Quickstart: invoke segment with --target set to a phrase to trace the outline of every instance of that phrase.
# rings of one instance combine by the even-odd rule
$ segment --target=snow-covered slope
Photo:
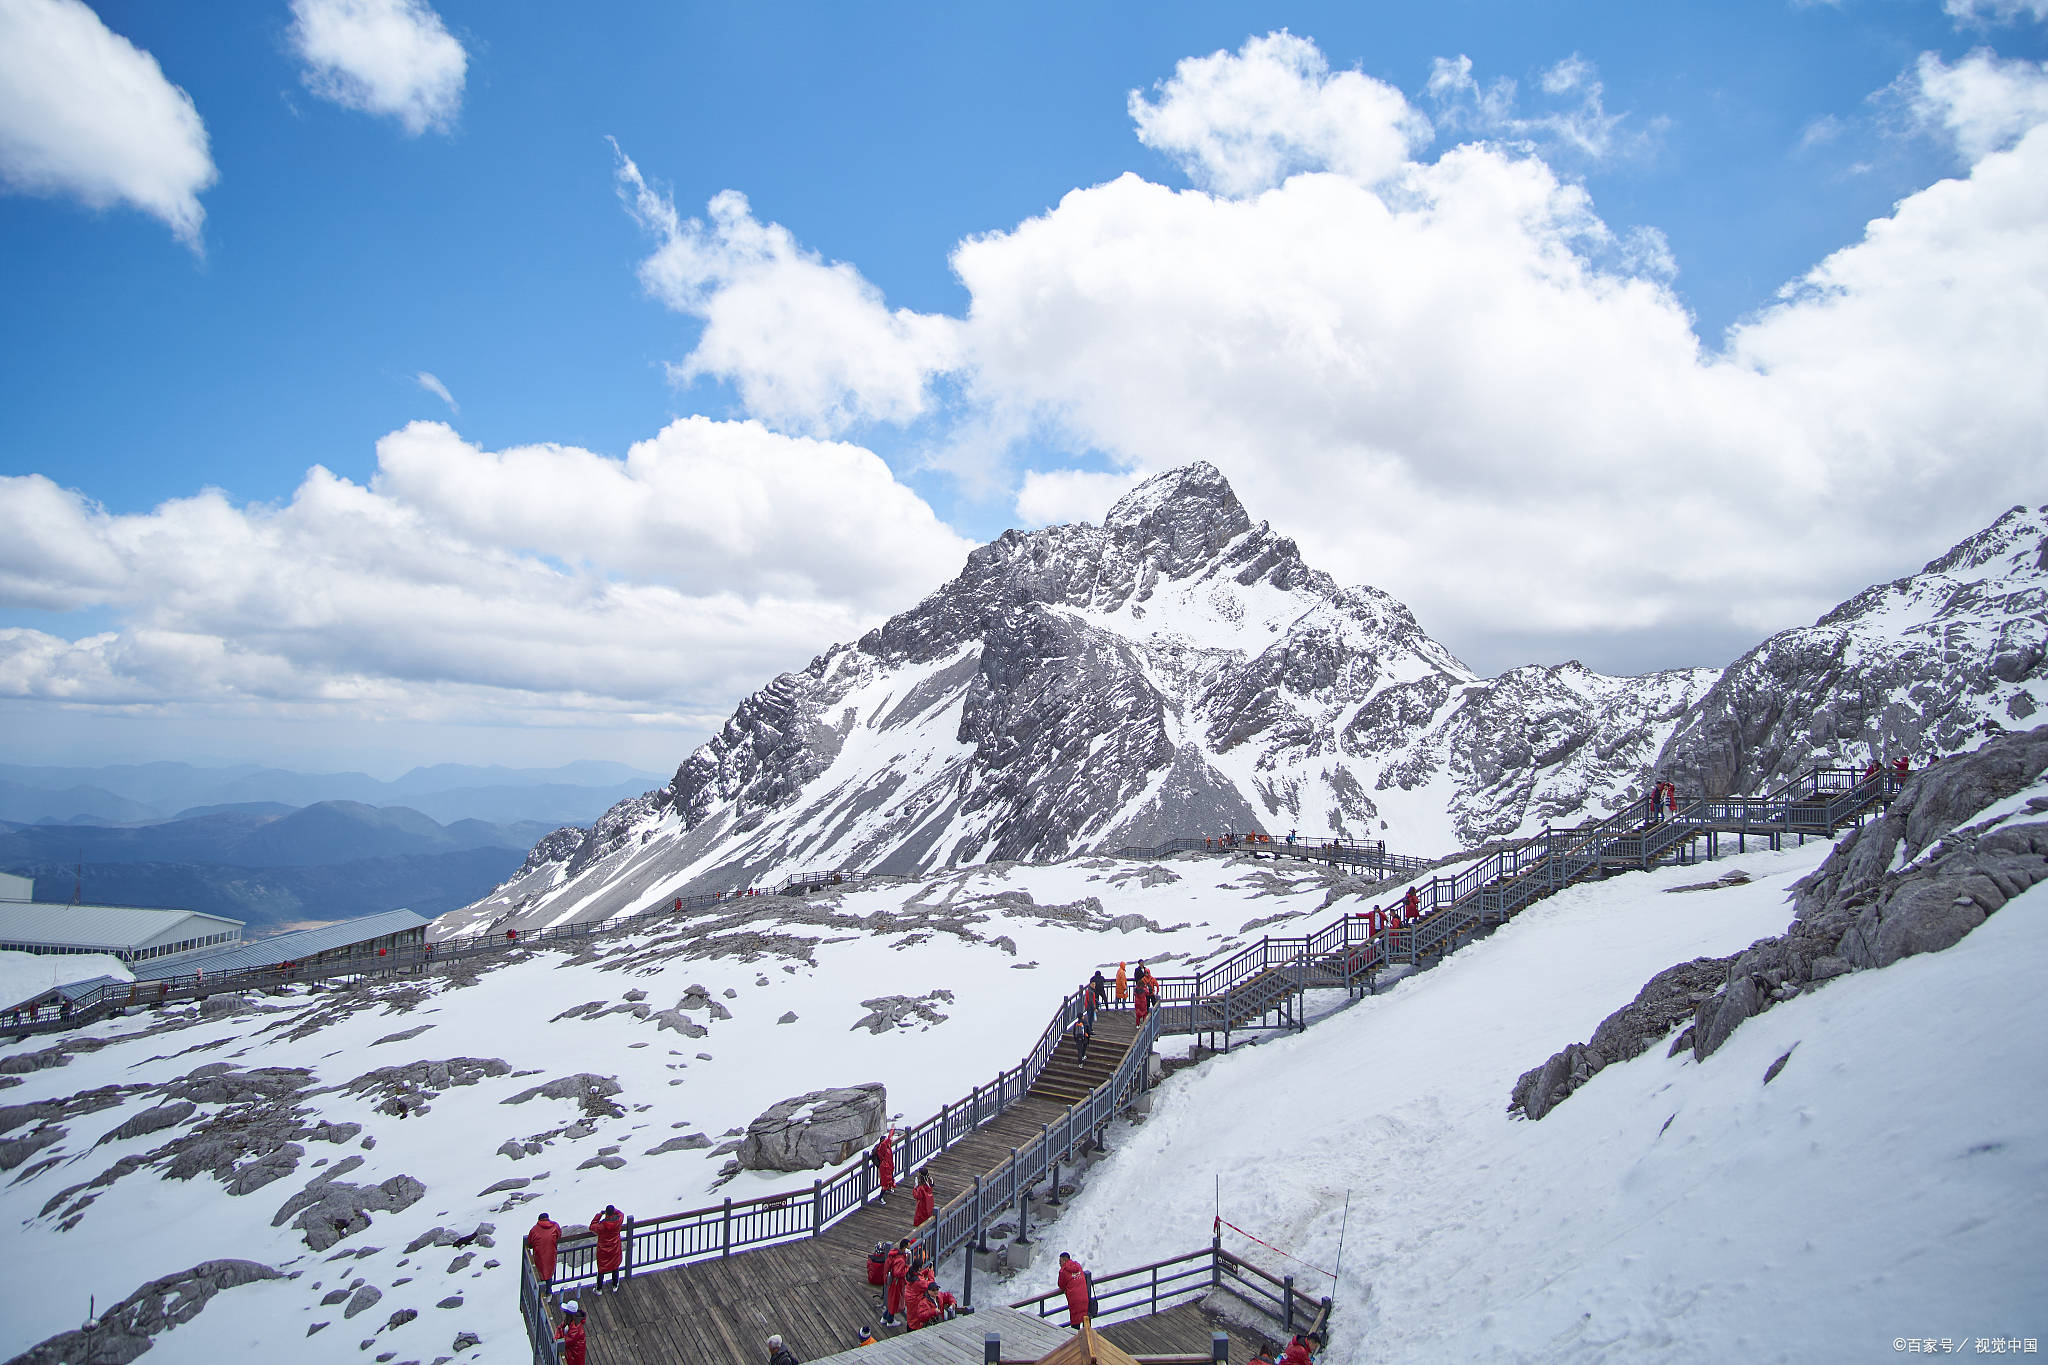
[[[1715,793],[1763,791],[1817,762],[1861,762],[1905,755],[1917,762],[1971,748],[1999,730],[2025,728],[2048,704],[2048,508],[2015,507],[1914,574],[1864,590],[1811,625],[1776,634],[1733,664],[1673,734],[1657,766],[1687,789]]]
[[[102,1022],[68,1034],[0,1047],[0,1220],[12,1230],[0,1360],[82,1320],[91,1294],[102,1309],[150,1280],[216,1257],[255,1260],[299,1276],[229,1290],[193,1324],[162,1335],[150,1362],[266,1358],[285,1348],[305,1363],[367,1360],[359,1341],[421,1361],[444,1355],[460,1330],[482,1337],[481,1359],[512,1365],[526,1356],[511,1293],[518,1238],[542,1210],[571,1225],[610,1201],[642,1216],[788,1188],[804,1178],[748,1173],[713,1191],[726,1156],[714,1147],[777,1100],[817,1088],[882,1080],[894,1112],[919,1121],[1019,1059],[1036,1040],[1059,999],[1100,964],[1229,952],[1275,917],[1325,922],[1326,874],[1196,858],[1156,864],[1085,858],[1048,868],[979,868],[808,900],[763,897],[740,916],[708,914],[592,941],[578,954],[543,950],[464,980],[435,977],[358,994],[289,992],[213,1016],[189,1008]],[[396,1209],[370,1210],[368,1224],[328,1246],[287,1202],[324,1174],[350,1185],[389,1187]],[[615,1082],[563,1098],[514,1099],[540,1085],[585,1074]],[[490,1223],[489,1242],[406,1249],[438,1228],[444,1243]],[[363,1286],[378,1291],[375,1305],[343,1316]],[[418,1318],[378,1331],[406,1309]]]
[[[1298,1261],[1226,1232],[1226,1246],[1320,1294],[1334,1291],[1340,1305],[1326,1365],[1429,1360],[1596,1361],[1853,1360],[1891,1358],[1896,1338],[2042,1337],[2048,1195],[2048,1060],[2038,1044],[2048,1026],[2048,883],[2024,893],[1953,948],[1833,982],[1749,1022],[1703,1064],[1658,1048],[1600,1073],[1540,1124],[1510,1119],[1505,1102],[1516,1076],[1562,1039],[1582,1037],[1654,972],[1694,955],[1726,955],[1786,925],[1788,885],[1829,851],[1817,846],[1735,859],[1758,879],[1748,885],[1674,896],[1663,891],[1701,875],[1682,867],[1569,890],[1530,909],[1491,938],[1301,1034],[1205,1062],[1163,1089],[1151,1119],[1114,1135],[1116,1150],[1046,1235],[1097,1271],[1138,1265],[1207,1243],[1218,1174],[1223,1217]],[[1027,1292],[1050,1289],[1050,1270],[1037,1270]]]
[[[1043,859],[1244,828],[1386,838],[1403,852],[1440,853],[1602,810],[1616,792],[1636,784],[1672,727],[1718,674],[1681,669],[1640,679],[1607,678],[1577,665],[1525,668],[1482,682],[1423,631],[1406,607],[1374,588],[1345,589],[1303,563],[1293,542],[1250,518],[1214,467],[1198,463],[1145,482],[1113,507],[1102,523],[1009,533],[972,553],[960,577],[856,643],[839,646],[746,699],[716,738],[687,759],[668,787],[616,807],[591,831],[561,830],[536,846],[520,873],[483,902],[442,920],[440,933],[607,917],[685,893],[761,885],[815,866],[903,874],[994,859]]]

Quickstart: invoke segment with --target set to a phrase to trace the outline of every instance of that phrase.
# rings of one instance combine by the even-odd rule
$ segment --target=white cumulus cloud
[[[1944,11],[1960,25],[1984,26],[2010,24],[2027,17],[2037,22],[2048,22],[2048,0],[1945,0]]]
[[[709,375],[733,382],[751,412],[792,429],[823,434],[869,420],[908,421],[924,413],[930,401],[929,377],[955,363],[955,327],[949,320],[887,308],[879,291],[849,264],[828,262],[801,247],[783,226],[756,220],[744,195],[727,190],[710,201],[708,221],[682,218],[668,196],[648,184],[632,160],[619,151],[617,173],[620,198],[657,243],[639,272],[649,293],[669,307],[704,321],[697,346],[674,370],[680,380]]]
[[[1282,31],[1251,39],[1235,54],[1223,52],[1180,61],[1171,77],[1159,83],[1152,94],[1132,90],[1127,104],[1140,141],[1171,156],[1198,185],[1231,196],[1249,195],[1278,184],[1293,172],[1308,169],[1333,171],[1370,185],[1400,170],[1413,148],[1429,139],[1430,124],[1394,87],[1354,71],[1331,72],[1324,54],[1312,41]]]
[[[81,0],[0,0],[0,180],[13,192],[73,197],[97,210],[125,203],[161,219],[186,245],[199,249],[205,213],[197,197],[218,179],[205,127],[189,95],[166,78],[155,58],[113,32]]]
[[[1959,155],[1970,163],[2008,146],[2032,128],[2048,120],[2048,63],[2002,58],[1982,48],[1951,65],[1934,53],[1922,54],[1908,83],[1912,113],[1926,126],[1937,129],[1953,140]]]
[[[301,76],[309,90],[344,107],[396,119],[414,137],[432,129],[448,131],[460,110],[469,56],[432,7],[421,0],[292,0],[291,44],[304,66]]]
[[[854,636],[956,572],[968,547],[867,450],[775,435],[755,425],[691,418],[635,445],[623,461],[560,445],[483,451],[440,423],[414,423],[379,442],[377,475],[364,487],[315,466],[284,506],[238,505],[216,489],[124,516],[36,475],[0,479],[0,605],[109,611],[120,627],[75,640],[24,627],[0,631],[0,698],[60,700],[101,706],[348,705],[361,714],[446,720],[517,714],[699,724],[779,669],[800,664],[828,642]]]

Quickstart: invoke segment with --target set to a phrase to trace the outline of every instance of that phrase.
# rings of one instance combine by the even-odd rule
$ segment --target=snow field
[[[296,1172],[244,1196],[231,1196],[208,1174],[180,1183],[145,1168],[108,1186],[69,1233],[40,1210],[61,1189],[91,1179],[126,1154],[149,1152],[220,1110],[208,1105],[179,1128],[97,1146],[98,1139],[161,1098],[149,1095],[67,1121],[55,1168],[0,1186],[0,1216],[19,1229],[0,1326],[0,1351],[11,1354],[84,1319],[88,1294],[104,1309],[148,1280],[218,1256],[258,1260],[302,1277],[226,1291],[194,1322],[159,1337],[151,1360],[243,1358],[287,1344],[308,1364],[366,1360],[356,1346],[402,1307],[422,1316],[380,1337],[376,1348],[423,1360],[446,1353],[457,1330],[475,1330],[486,1344],[470,1358],[513,1365],[526,1356],[513,1295],[518,1239],[541,1210],[575,1224],[609,1201],[641,1217],[808,1185],[811,1174],[745,1173],[714,1192],[711,1182],[726,1158],[700,1150],[643,1155],[665,1139],[700,1130],[716,1143],[779,1099],[813,1089],[879,1079],[889,1086],[891,1109],[914,1123],[1016,1063],[1037,1039],[1061,996],[1101,964],[1227,950],[1241,924],[1283,913],[1308,924],[1327,922],[1320,874],[1198,859],[1165,864],[1178,880],[1145,888],[1132,876],[1159,865],[1089,860],[1042,867],[1006,866],[854,891],[838,899],[838,912],[864,920],[859,930],[769,919],[793,903],[760,897],[761,929],[814,939],[817,965],[724,957],[660,957],[647,933],[602,940],[603,947],[641,945],[643,965],[605,967],[546,951],[431,995],[407,1013],[365,1007],[297,1041],[263,1027],[311,1018],[332,996],[269,998],[277,1012],[205,1021],[150,1036],[148,1015],[100,1022],[80,1032],[121,1040],[0,1092],[0,1105],[63,1097],[102,1085],[170,1082],[204,1063],[309,1068],[320,1085],[340,1085],[376,1068],[459,1057],[500,1058],[522,1073],[449,1088],[405,1120],[376,1111],[377,1096],[327,1093],[307,1101],[321,1120],[361,1123],[376,1145],[310,1143]],[[277,1209],[323,1169],[353,1154],[366,1161],[341,1179],[370,1185],[403,1172],[427,1186],[421,1200],[322,1253],[308,1252],[296,1228],[270,1226]],[[502,1142],[561,1128],[581,1116],[575,1102],[536,1098],[516,1107],[501,1101],[547,1080],[584,1071],[618,1078],[625,1116],[515,1162],[495,1151]],[[652,1010],[667,1010],[696,982],[734,1016],[687,1015],[709,1031],[694,1040],[624,1013],[549,1022],[569,1007],[642,989]],[[933,1002],[947,1020],[874,1034],[853,1027],[871,997],[924,995],[942,987],[955,999]],[[483,1220],[496,1223],[495,1246],[451,1273],[458,1249],[432,1248],[405,1258],[404,1244],[436,1225],[466,1233]],[[382,1301],[350,1321],[318,1299],[360,1276],[385,1292]],[[507,1195],[480,1192],[508,1176],[533,1179],[534,1201],[494,1213]],[[1018,951],[912,923],[923,912],[957,920],[984,940],[1009,936]],[[1051,908],[1094,895],[1104,907],[1093,927],[1068,922]],[[1172,932],[1118,931],[1109,919],[1145,915]],[[626,1167],[577,1169],[613,1145]],[[1040,909],[990,900],[1003,891],[1029,891]],[[0,1046],[0,1057],[51,1045],[49,1038]],[[1295,888],[1279,895],[1247,896],[1245,886]],[[433,1307],[455,1293],[466,1299],[458,1310]],[[379,1042],[426,1024],[419,1037]]]
[[[1103,1273],[1198,1247],[1209,1237],[1215,1175],[1223,1176],[1222,1216],[1313,1265],[1334,1270],[1345,1191],[1351,1199],[1328,1365],[1411,1360],[1603,1361],[1858,1360],[1890,1356],[1895,1336],[2042,1335],[2048,1278],[2048,1066],[2040,1047],[2048,1015],[2038,983],[2048,962],[2048,886],[2016,899],[1953,949],[1834,981],[1746,1023],[1703,1065],[1659,1047],[1604,1071],[1538,1124],[1509,1119],[1505,1109],[1515,1077],[1567,1043],[1582,1040],[1659,970],[1697,955],[1724,955],[1785,927],[1789,884],[1822,861],[1828,845],[1731,858],[1758,878],[1750,886],[1667,896],[1663,888],[1702,879],[1700,868],[1674,868],[1572,889],[1536,905],[1488,939],[1301,1034],[1209,1061],[1171,1080],[1047,1235]],[[1225,1245],[1321,1294],[1330,1280],[1226,1232]],[[1033,1268],[1004,1298],[1050,1288],[1050,1271]],[[1763,1073],[1789,1049],[1793,1055],[1768,1087]]]

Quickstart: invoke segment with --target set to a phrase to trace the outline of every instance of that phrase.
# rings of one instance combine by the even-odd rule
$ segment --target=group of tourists
[[[1323,1339],[1320,1333],[1309,1332],[1304,1334],[1296,1334],[1278,1358],[1278,1365],[1311,1365],[1315,1354],[1322,1349]],[[1271,1350],[1261,1350],[1248,1361],[1246,1365],[1276,1365]]]
[[[867,1258],[866,1272],[869,1285],[884,1290],[883,1326],[894,1326],[900,1315],[908,1331],[952,1315],[957,1303],[954,1295],[937,1285],[935,1269],[928,1263],[928,1250],[922,1237],[906,1235],[893,1247],[885,1241],[877,1243]],[[912,1229],[917,1229],[936,1218],[936,1194],[928,1167],[919,1171],[912,1184]],[[896,1188],[894,1128],[888,1129],[870,1154],[880,1189],[886,1194]],[[872,1332],[865,1332],[860,1345],[872,1339]]]
[[[617,1293],[622,1283],[624,1215],[615,1205],[608,1204],[589,1223],[589,1232],[594,1236],[598,1281],[588,1292],[603,1292],[605,1277],[610,1276],[612,1291]],[[543,1211],[524,1237],[524,1247],[530,1257],[543,1295],[549,1294],[555,1277],[562,1227]],[[561,1344],[563,1365],[584,1365],[587,1346],[587,1314],[576,1299],[566,1299],[560,1305],[562,1320],[554,1335]]]

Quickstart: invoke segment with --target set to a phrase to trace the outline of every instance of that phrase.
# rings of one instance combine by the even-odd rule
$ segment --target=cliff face
[[[1250,829],[1386,838],[1403,851],[1438,852],[1601,811],[1616,792],[1637,783],[1673,726],[1716,679],[1714,670],[1680,670],[1638,679],[1609,678],[1572,663],[1481,680],[1424,631],[1406,607],[1375,588],[1346,589],[1304,563],[1293,541],[1251,519],[1220,472],[1200,462],[1147,481],[1113,507],[1103,522],[1008,533],[971,553],[960,575],[912,609],[755,692],[662,789],[616,806],[592,831],[558,830],[494,896],[443,922],[446,929],[599,918],[676,894],[761,884],[806,867],[842,867],[901,874],[993,859],[1045,860],[1183,835]]]

